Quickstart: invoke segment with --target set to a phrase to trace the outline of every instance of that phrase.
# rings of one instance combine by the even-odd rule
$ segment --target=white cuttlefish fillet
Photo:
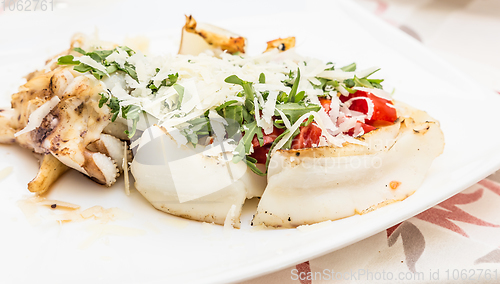
[[[142,195],[156,208],[162,211],[185,218],[217,224],[223,224],[228,214],[236,216],[235,228],[240,226],[239,218],[242,206],[246,199],[261,195],[265,185],[265,178],[256,175],[248,168],[244,162],[232,163],[232,153],[224,149],[215,149],[222,147],[230,148],[225,144],[204,146],[197,145],[195,149],[191,146],[179,145],[170,133],[166,133],[159,127],[155,125],[144,131],[135,157],[131,165],[131,169],[136,181],[135,186]]]
[[[268,184],[258,206],[253,224],[277,227],[291,227],[347,217],[368,212],[380,207],[406,198],[419,188],[433,160],[442,153],[444,146],[444,137],[438,122],[422,111],[417,110],[401,103],[395,103],[400,118],[394,125],[380,128],[361,137],[367,145],[348,144],[343,147],[324,147],[295,150],[280,150],[272,155],[268,175]]]

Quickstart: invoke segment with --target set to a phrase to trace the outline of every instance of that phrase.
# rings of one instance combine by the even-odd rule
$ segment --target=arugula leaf
[[[303,100],[305,96],[305,91],[302,91],[298,93],[295,97],[295,98],[294,102],[297,103]]]
[[[244,121],[244,114],[245,108],[241,105],[230,105],[218,111],[219,114],[226,119],[227,122],[226,131],[229,138],[237,139],[236,135],[240,133],[240,125],[242,125]]]
[[[362,78],[364,79],[368,78],[368,77],[377,72],[381,69],[379,68],[375,70],[364,77]]]
[[[138,81],[138,79],[137,74],[135,70],[135,66],[127,62],[125,62],[123,70],[122,68],[118,68],[121,70],[125,72],[130,76],[136,81]]]
[[[326,65],[331,65],[331,67],[325,69],[325,71],[334,71],[335,69],[334,63],[332,62],[327,62]]]
[[[354,88],[352,87],[359,86],[355,81],[354,79],[347,79],[343,81],[343,87],[351,94],[355,93],[357,91],[351,88]]]
[[[369,82],[373,84],[374,83],[379,84],[383,82],[385,80],[383,79],[367,79]]]
[[[251,82],[244,81],[235,75],[232,75],[228,77],[225,80],[226,83],[230,83],[240,85],[242,86],[246,96],[247,100],[251,100],[253,106],[254,93]]]
[[[106,72],[109,74],[111,74],[119,70],[117,65],[113,64],[109,65],[111,66],[106,67]]]
[[[168,81],[167,79],[163,80],[162,84],[163,84],[168,87],[172,86],[177,82],[179,74],[177,72],[174,76],[174,74],[169,74],[168,77]]]
[[[90,66],[84,63],[80,63],[80,64],[72,68],[76,71],[82,73],[90,72],[95,78],[99,80],[103,77],[107,75],[105,73]]]
[[[113,112],[119,112],[120,108],[119,102],[120,103],[119,99],[113,96],[112,96],[109,101],[108,106],[111,110]]]
[[[88,53],[85,55],[90,57],[95,61],[101,63],[103,59],[102,59],[100,55],[99,55],[95,52],[92,52]]]
[[[245,108],[242,108],[243,115],[244,119],[247,123],[254,121],[255,110],[254,101],[254,97],[255,97],[253,88],[251,82],[248,82],[241,79],[235,75],[231,75],[225,79],[225,82],[228,83],[240,85],[244,88],[243,89],[245,97],[245,102],[244,104]]]
[[[111,121],[114,122],[117,118],[119,114],[119,112],[115,112],[115,114],[114,112],[111,118]]]
[[[244,161],[251,170],[256,174],[260,176],[266,176],[266,173],[264,173],[259,169],[258,169],[256,165],[257,161],[256,159],[250,156],[246,156],[246,157],[244,160]]]
[[[251,114],[249,112],[246,108],[242,108],[242,110],[244,121],[249,122],[253,122],[255,119],[255,117]],[[254,112],[253,110],[252,113]]]
[[[288,76],[288,79],[283,80],[282,82],[285,86],[290,87],[292,87],[293,86],[294,72],[290,70],[290,72],[285,76]]]
[[[175,89],[179,96],[178,100],[178,104],[177,109],[179,109],[181,108],[184,94],[184,87],[180,85],[176,84],[175,83],[172,87]]]
[[[150,81],[148,85],[146,87],[152,90],[152,93],[155,93],[160,89],[154,85],[153,81]]]
[[[269,91],[262,91],[264,92],[260,92],[264,100],[268,100],[267,99],[270,93]]]
[[[75,61],[73,56],[71,55],[66,55],[68,56],[59,57],[58,60],[58,64],[61,65],[78,65],[73,67],[74,70],[81,73],[90,72],[95,78],[99,80],[106,75],[105,73],[79,61]]]
[[[182,129],[181,128],[181,132],[188,140],[188,141],[192,143],[193,147],[195,147],[198,143],[198,137],[204,136],[211,135],[210,130],[210,122],[209,118],[205,115],[191,120],[188,122],[189,126]]]
[[[317,77],[315,78],[321,82],[319,83],[321,84],[317,85],[311,83],[315,89],[323,89],[323,91],[327,83],[328,82],[331,80],[324,78]]]
[[[344,82],[345,86],[349,88],[353,88],[356,84],[354,80],[352,79],[348,79],[344,80]]]
[[[356,67],[356,63],[352,63],[350,64],[340,68],[342,71],[347,72],[351,72],[356,71],[357,65]]]
[[[74,48],[73,49],[73,50],[83,55],[86,55],[86,53],[82,48],[78,47]]]
[[[338,87],[339,86],[339,82],[336,80],[332,80],[328,82],[327,85],[330,85],[334,87]]]
[[[130,75],[134,80],[138,81],[137,75],[135,70],[135,66],[127,62],[124,64],[124,68],[121,68],[115,61],[109,62],[105,59],[114,52],[117,51],[117,48],[110,50],[95,50],[91,52],[87,52],[79,47],[73,48],[73,50],[83,55],[88,56],[98,63],[102,64],[106,68],[106,72],[110,74],[120,70]],[[77,65],[73,69],[78,72],[84,73],[89,71],[95,78],[99,80],[106,76],[106,73],[105,73],[79,61],[73,60],[75,58],[71,55],[67,55],[58,58],[58,65]],[[131,56],[136,53],[133,50],[125,46],[120,46],[122,47],[117,47],[127,52],[128,55]]]
[[[136,52],[130,48],[126,46],[119,46],[119,48],[125,51],[130,56],[134,55]]]
[[[324,95],[329,95],[328,91],[329,92],[332,91],[337,87],[339,86],[339,82],[336,80],[328,80],[324,85],[323,91],[326,92]]]
[[[138,119],[134,120],[133,119],[132,131],[130,132],[127,130],[123,131],[128,135],[128,138],[131,138],[135,135],[137,127]]]
[[[91,71],[90,69],[90,72],[96,79],[101,80],[105,75],[106,77],[106,73],[103,72],[94,68],[93,67]]]
[[[138,121],[142,112],[139,106],[131,105],[120,107],[120,100],[113,96],[108,97],[105,93],[100,93],[99,108],[101,108],[106,104],[109,108],[112,115],[111,120],[113,123],[117,119],[121,109],[122,117],[129,120],[132,120],[133,124],[131,133],[127,130],[123,131],[129,136],[127,137],[132,138],[135,134]]]
[[[235,75],[232,75],[228,77],[224,80],[227,83],[241,85],[243,85],[244,81],[239,78],[239,77]]]
[[[168,78],[164,79],[158,87],[154,85],[153,80],[151,80],[147,86],[149,88],[155,93],[163,86],[171,87],[172,86],[177,82],[178,78],[178,73],[174,74],[170,74],[169,73]],[[158,68],[156,68],[156,73],[157,73],[161,70]]]
[[[277,104],[276,108],[283,112],[289,119],[291,124],[293,125],[301,116],[311,111],[319,111],[321,108],[321,106],[313,104],[310,104],[306,106],[303,102],[299,103],[295,103]],[[275,115],[278,116],[280,115],[278,111],[275,111]]]
[[[122,117],[126,119],[134,119],[139,118],[140,112],[140,107],[135,105],[128,105],[121,108],[122,112]]]
[[[237,100],[231,100],[229,101],[228,101],[217,107],[216,108],[215,110],[218,112],[231,105],[238,102]]]
[[[94,53],[101,58],[101,61],[105,60],[108,56],[112,54],[116,49],[114,50],[97,50],[91,53]],[[86,54],[89,55],[89,53]]]
[[[67,55],[58,58],[58,65],[76,65],[80,64],[80,61],[75,61],[73,55]]]
[[[297,71],[297,75],[294,82],[292,86],[292,88],[289,95],[289,101],[295,102],[295,96],[297,92],[298,87],[300,80],[300,68],[298,68]]]
[[[95,50],[91,52],[85,52],[82,48],[78,47],[77,47],[73,49],[73,50],[83,55],[86,55],[90,57],[95,60],[95,61],[100,62],[106,58],[108,56],[113,53],[116,49],[110,50]]]
[[[126,119],[132,120],[133,125],[132,126],[132,131],[130,132],[127,130],[125,130],[125,134],[127,134],[129,138],[131,138],[135,135],[138,121],[139,121],[141,112],[142,112],[139,106],[133,105],[127,105],[129,106],[122,107],[122,117]]]
[[[287,103],[288,101],[288,94],[284,93],[286,92],[280,91],[280,93],[279,93],[277,98],[277,102],[283,103]]]
[[[252,143],[253,138],[256,134],[260,145],[263,146],[263,134],[261,128],[257,126],[257,124],[254,120],[254,122],[243,125],[244,133],[235,150],[238,153],[233,156],[232,162],[236,163],[244,159],[246,155],[250,154],[250,151]]]
[[[232,163],[237,163],[239,162],[246,157],[245,144],[243,141],[243,137],[239,142],[233,153]]]
[[[291,149],[293,140],[300,132],[300,128],[297,128],[294,133],[290,136],[289,140],[283,145],[281,149]]]
[[[243,106],[241,105],[231,105],[227,104],[228,103],[232,104],[238,101],[231,101],[224,103],[228,105],[225,106],[225,107],[218,110],[216,109],[221,116],[227,119],[230,119],[235,121],[240,125],[242,124],[244,119],[243,110]]]
[[[379,89],[383,89],[383,87],[380,83],[384,81],[383,79],[367,79],[371,84],[374,87]]]
[[[300,125],[303,126],[307,126],[313,121],[314,117],[313,115],[310,115],[307,120],[307,121],[304,122]]]
[[[100,108],[106,103],[108,104],[105,104],[109,107],[112,114],[111,121],[114,122],[118,116],[118,115],[120,111],[120,107],[118,98],[111,96],[108,98],[104,93],[100,93],[101,97],[101,99],[99,101],[99,108]]]
[[[99,101],[99,105],[98,103],[99,108],[103,108],[102,107],[109,99],[106,95],[105,93],[102,93],[98,94],[102,97],[101,98]]]
[[[228,124],[226,127],[226,131],[228,135],[229,138],[237,139],[236,135],[241,133],[240,132],[240,125],[242,125],[244,120],[244,116],[243,114],[244,110],[243,106],[239,105],[232,105],[234,106],[229,106],[224,109],[223,111],[223,115],[222,115],[226,120]]]
[[[274,126],[280,129],[282,129],[286,128],[282,119],[276,119],[278,120],[274,120],[273,123]]]
[[[263,73],[261,73],[259,77],[259,83],[264,84],[266,81],[265,74]]]
[[[357,90],[351,88],[346,86],[343,87],[351,94],[354,94]]]
[[[354,79],[353,79],[356,85],[356,86],[369,88],[373,88],[373,87],[369,81],[367,79],[363,78],[359,78],[356,76],[354,76]]]

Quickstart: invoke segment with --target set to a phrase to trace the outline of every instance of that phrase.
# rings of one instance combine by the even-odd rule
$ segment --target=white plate
[[[469,186],[500,167],[500,148],[497,144],[498,133],[489,123],[496,122],[500,97],[459,74],[412,39],[347,1],[335,1],[334,3],[292,4],[288,12],[275,14],[279,7],[262,10],[263,1],[249,5],[250,13],[241,5],[227,8],[215,3],[210,13],[195,5],[201,20],[216,18],[213,22],[248,37],[255,52],[264,48],[264,42],[280,36],[296,35],[298,39],[298,52],[341,63],[357,62],[360,67],[380,66],[388,88],[396,87],[395,98],[427,111],[441,122],[446,140],[445,152],[435,160],[424,183],[414,195],[403,201],[362,216],[356,216],[321,225],[306,232],[294,229],[258,230],[249,226],[253,206],[247,206],[240,230],[225,231],[219,226],[184,220],[155,210],[134,190],[130,197],[124,196],[121,182],[110,188],[100,187],[76,172],[67,173],[55,186],[48,197],[78,204],[85,208],[101,204],[104,208],[116,207],[133,215],[103,225],[94,220],[60,225],[50,219],[51,209],[41,210],[27,218],[20,209],[18,201],[29,196],[25,185],[37,172],[37,162],[29,152],[16,146],[0,146],[0,170],[12,166],[13,172],[0,182],[0,223],[3,229],[0,238],[1,283],[34,281],[52,283],[64,282],[137,283],[224,282],[247,279],[284,268],[338,249],[375,234],[432,206]],[[175,45],[167,42],[178,37],[183,20],[181,15],[194,10],[147,2],[130,2],[121,6],[113,2],[102,5],[98,13],[87,7],[71,6],[51,14],[4,13],[0,19],[0,90],[4,104],[8,103],[7,95],[21,82],[20,78],[42,62],[48,54],[54,54],[67,47],[70,34],[75,31],[92,31],[88,23],[99,23],[102,38],[121,38],[126,33],[138,35],[142,31],[153,38],[153,50],[175,50]],[[138,15],[116,19],[109,12],[120,14],[134,9]],[[227,20],[229,8],[233,13],[256,14]],[[157,32],[161,25],[175,28]]]

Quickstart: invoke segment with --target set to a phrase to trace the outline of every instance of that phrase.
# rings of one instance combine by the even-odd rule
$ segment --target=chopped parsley
[[[140,115],[142,111],[139,106],[133,105],[129,105],[120,107],[120,100],[114,96],[110,96],[105,93],[100,93],[101,98],[100,98],[98,106],[101,108],[106,104],[109,108],[112,115],[110,120],[113,122],[117,119],[120,113],[122,114],[122,117],[128,120],[132,120],[132,131],[125,130],[125,135],[126,133],[130,139],[135,135],[136,131],[137,124],[139,120]]]

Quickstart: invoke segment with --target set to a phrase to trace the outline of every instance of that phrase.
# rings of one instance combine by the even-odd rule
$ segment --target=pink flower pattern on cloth
[[[500,283],[500,207],[500,171],[462,192],[423,212],[376,235],[345,248],[322,257],[298,264],[294,267],[249,281],[246,283],[299,283],[303,284],[322,283],[364,283],[375,281],[382,283],[427,283],[433,281],[440,281],[450,283]]]
[[[433,207],[409,219],[371,237],[352,245],[324,256],[301,263],[287,269],[249,281],[244,283],[299,283],[303,284],[320,283],[420,283],[438,282],[453,283],[500,283],[500,170],[487,178]],[[500,93],[500,58],[498,54],[500,43],[497,37],[482,37],[481,45],[478,49],[467,52],[453,44],[457,38],[477,38],[473,31],[483,30],[500,31],[500,1],[488,0],[441,1],[437,0],[398,1],[394,0],[355,0],[378,16],[421,42],[463,72]],[[492,24],[492,15],[496,21]]]

